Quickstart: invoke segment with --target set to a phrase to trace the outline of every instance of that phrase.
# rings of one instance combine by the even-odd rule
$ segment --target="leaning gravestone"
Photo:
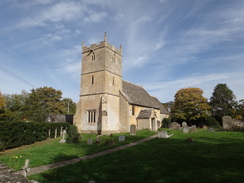
[[[192,125],[191,128],[191,132],[197,132],[197,130],[196,125]]]
[[[223,116],[222,119],[223,128],[226,129],[231,129],[232,127],[232,120],[231,116]]]
[[[188,126],[184,126],[183,129],[183,133],[189,133],[189,127]]]
[[[187,125],[188,124],[184,121],[182,124],[182,127],[186,127]]]
[[[92,139],[88,139],[87,141],[87,145],[92,145]]]
[[[131,126],[130,124],[130,135],[136,135],[136,125],[132,124]]]
[[[172,134],[173,135],[169,135],[168,136],[167,131],[158,131],[158,138],[168,138],[172,136],[174,135]]]
[[[126,136],[122,135],[118,137],[118,141],[125,141],[125,137]]]

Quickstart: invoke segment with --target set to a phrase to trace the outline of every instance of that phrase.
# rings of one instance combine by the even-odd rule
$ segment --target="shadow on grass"
[[[244,178],[244,149],[243,136],[232,141],[232,137],[223,139],[219,139],[218,143],[212,143],[217,139],[203,136],[199,137],[194,134],[190,134],[187,136],[194,136],[195,142],[193,143],[188,143],[184,140],[187,135],[183,134],[181,139],[176,139],[172,138],[168,139],[156,139],[116,152],[99,157],[78,162],[61,168],[53,169],[43,173],[31,176],[30,178],[33,178],[43,183],[48,182],[52,183],[57,182],[70,182],[87,182],[93,180],[100,183],[103,182],[173,182],[204,182],[208,183],[217,182],[229,182],[240,183]]]

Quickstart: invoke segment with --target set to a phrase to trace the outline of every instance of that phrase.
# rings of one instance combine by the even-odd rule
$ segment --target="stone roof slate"
[[[161,103],[156,97],[151,96],[155,101],[158,105],[160,109],[160,113],[163,114],[168,114],[169,116],[169,112],[168,111]]]
[[[146,92],[144,88],[140,86],[123,80],[122,83],[122,91],[125,96],[130,104],[132,104],[147,107],[158,109],[160,109],[160,107],[155,99],[154,99]]]
[[[152,113],[152,109],[143,109],[145,110],[141,110],[137,118],[138,119],[149,119],[151,117]]]

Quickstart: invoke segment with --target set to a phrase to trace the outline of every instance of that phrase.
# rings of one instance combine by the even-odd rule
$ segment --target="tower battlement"
[[[105,47],[106,47],[116,53],[120,55],[121,57],[122,55],[122,48],[121,44],[119,49],[118,49],[114,46],[108,43],[110,42],[107,42],[106,37],[106,32],[104,36],[104,41],[102,41],[98,44],[94,44],[90,45],[90,47],[84,45],[84,42],[82,42],[82,54],[87,52],[91,52],[89,51],[99,49]]]

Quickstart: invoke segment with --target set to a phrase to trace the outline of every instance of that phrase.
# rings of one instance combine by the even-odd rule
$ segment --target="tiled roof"
[[[143,109],[145,110],[141,110],[137,118],[138,119],[149,119],[150,118],[152,113],[152,109]]]
[[[160,109],[160,107],[155,99],[150,96],[145,90],[143,87],[134,84],[123,80],[122,83],[122,91],[125,96],[130,104],[132,104],[147,107],[158,109]]]
[[[158,105],[160,109],[160,113],[163,114],[168,114],[169,116],[169,112],[168,111],[161,103],[156,97],[151,96],[155,101]]]

